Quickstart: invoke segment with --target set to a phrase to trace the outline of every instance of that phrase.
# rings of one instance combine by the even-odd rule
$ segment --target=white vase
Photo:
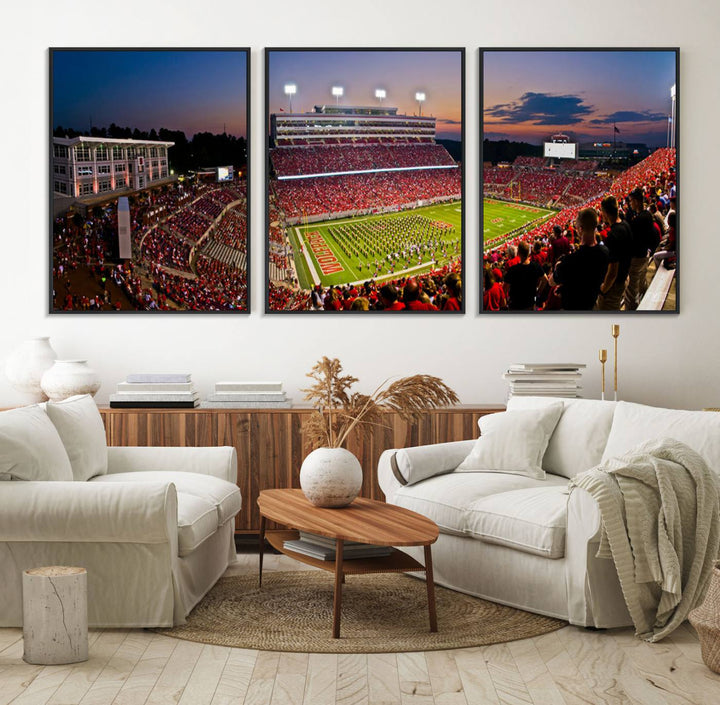
[[[59,401],[75,395],[88,394],[94,396],[101,384],[98,374],[93,369],[89,367],[86,360],[56,360],[53,366],[43,374],[41,382],[42,389],[51,401]]]
[[[311,504],[320,507],[342,507],[351,503],[358,494],[361,488],[363,477],[361,465],[356,457],[349,451],[343,448],[320,448],[311,452],[303,461],[300,472],[300,485],[305,495]]]
[[[37,402],[47,401],[47,397],[41,387],[41,379],[44,373],[52,367],[57,355],[51,346],[48,337],[37,337],[26,340],[6,360],[5,371],[7,378],[15,389],[32,397],[32,401]]]

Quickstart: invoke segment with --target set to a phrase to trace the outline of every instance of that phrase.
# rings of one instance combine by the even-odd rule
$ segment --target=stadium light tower
[[[419,110],[419,116],[422,116],[422,104],[426,99],[426,94],[423,92],[416,92],[415,97],[416,100],[418,104]]]
[[[380,89],[380,88],[375,90],[375,97],[379,100],[379,104],[382,105],[383,100],[386,98],[387,94],[385,89]]]
[[[297,93],[297,88],[296,84],[292,83],[284,84],[284,93],[288,96],[289,100],[289,109],[291,114],[293,112],[292,101],[292,96]]]
[[[676,120],[676,84],[673,84],[670,90],[671,100],[671,114],[669,122],[669,146],[675,148]]]
[[[343,96],[344,92],[344,88],[341,86],[332,86],[331,91],[332,95],[336,98],[336,105],[340,104],[339,103],[339,98]]]

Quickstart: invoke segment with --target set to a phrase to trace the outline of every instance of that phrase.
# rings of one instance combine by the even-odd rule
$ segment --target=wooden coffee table
[[[426,571],[430,632],[437,632],[437,621],[432,563],[431,546],[438,538],[438,526],[429,519],[412,511],[378,501],[362,498],[355,499],[349,506],[341,508],[321,508],[313,506],[299,489],[275,489],[262,491],[257,499],[261,517],[259,555],[259,581],[261,586],[265,537],[275,549],[299,561],[335,573],[332,636],[339,639],[342,590],[345,575],[375,573]],[[298,538],[297,529],[336,539],[336,561],[319,560],[284,548],[284,541]],[[343,541],[354,541],[383,546],[424,546],[425,566],[403,552],[394,550],[388,557],[343,560]],[[288,527],[288,530],[265,531],[267,519]]]

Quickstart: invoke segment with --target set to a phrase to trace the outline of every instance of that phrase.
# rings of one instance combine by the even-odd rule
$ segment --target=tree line
[[[507,162],[511,163],[519,156],[535,156],[539,157],[543,156],[543,147],[540,145],[533,145],[528,143],[505,140],[491,141],[486,138],[483,142],[482,160],[494,164],[501,162]]]

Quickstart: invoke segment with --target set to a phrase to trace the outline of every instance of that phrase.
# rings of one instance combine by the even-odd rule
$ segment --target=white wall
[[[347,2],[270,0],[266,2],[124,0],[109,2],[15,2],[3,11],[0,71],[1,100],[0,237],[0,361],[28,336],[48,334],[60,358],[87,358],[104,379],[97,399],[101,404],[129,372],[170,369],[191,371],[203,395],[220,379],[280,379],[297,402],[308,370],[320,355],[338,356],[366,392],[387,376],[417,372],[437,374],[458,391],[464,403],[504,401],[507,387],[499,377],[507,364],[518,361],[569,360],[587,363],[585,395],[599,397],[600,373],[596,350],[611,347],[610,323],[620,322],[620,397],[665,406],[696,408],[720,405],[718,278],[720,247],[716,201],[720,150],[717,124],[720,107],[717,71],[720,66],[720,5],[714,0],[606,0],[599,2],[556,0],[447,0],[442,3],[419,0]],[[252,47],[252,312],[250,316],[48,315],[48,231],[47,194],[48,46]],[[466,289],[468,314],[433,318],[289,316],[264,314],[264,260],[263,51],[264,46],[466,46]],[[479,284],[479,122],[478,51],[478,47],[679,46],[681,50],[681,161],[682,313],[675,316],[478,316],[477,311]],[[0,407],[22,402],[0,373]]]

